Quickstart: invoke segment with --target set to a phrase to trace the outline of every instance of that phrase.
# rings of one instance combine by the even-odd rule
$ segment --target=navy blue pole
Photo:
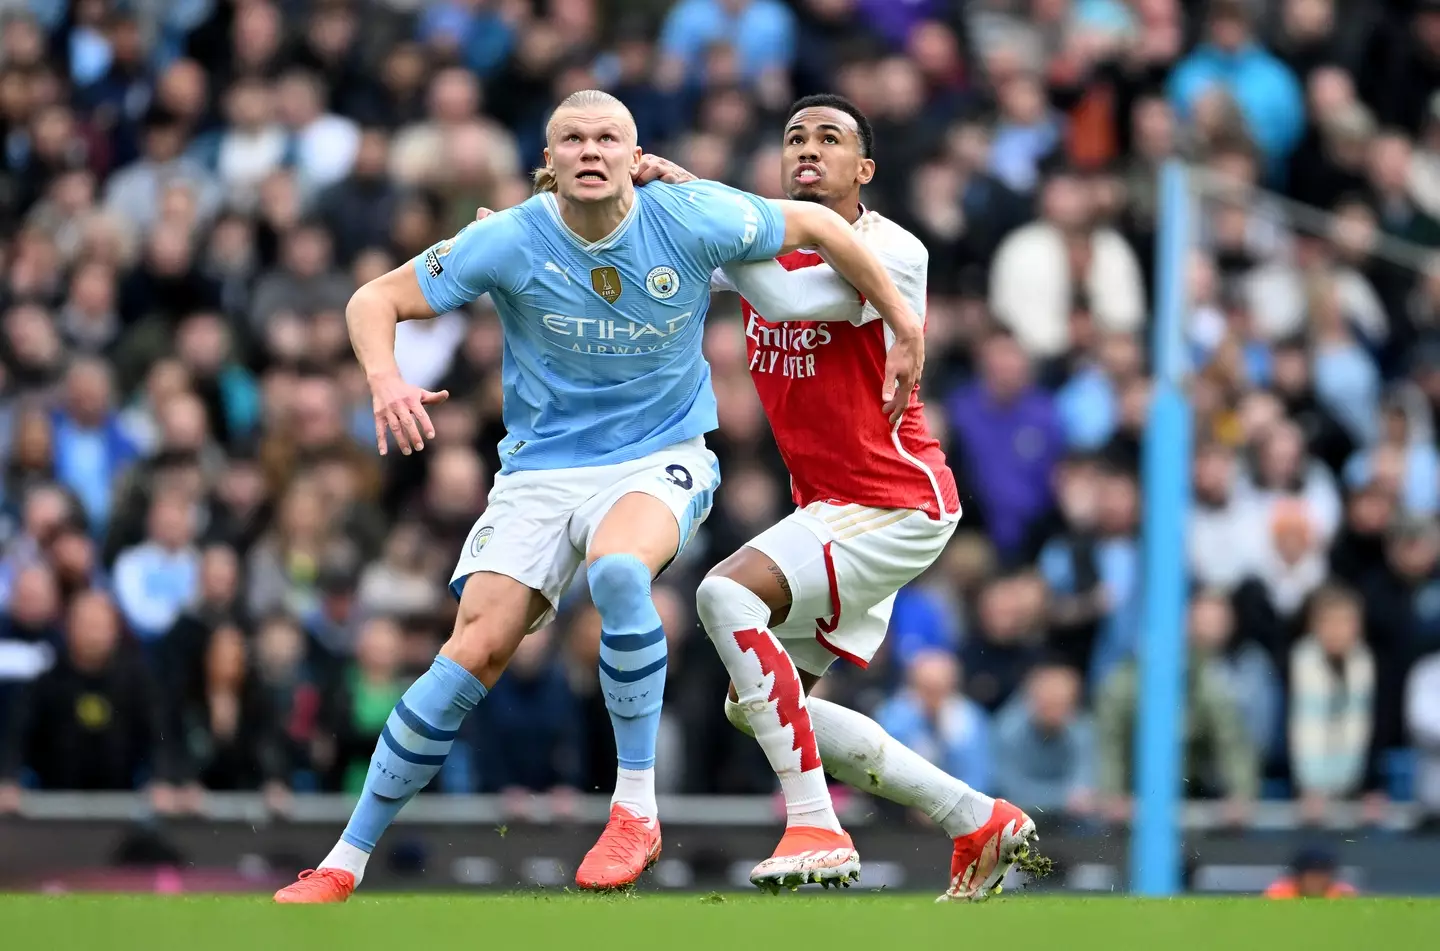
[[[1192,202],[1184,164],[1172,159],[1162,170],[1160,184],[1154,322],[1155,386],[1143,442],[1142,483],[1143,512],[1142,527],[1143,598],[1139,644],[1139,683],[1135,740],[1135,796],[1130,859],[1131,891],[1146,896],[1176,895],[1181,885],[1182,736],[1185,703],[1186,625],[1186,523],[1190,502],[1190,410],[1182,387],[1185,364],[1183,339]]]

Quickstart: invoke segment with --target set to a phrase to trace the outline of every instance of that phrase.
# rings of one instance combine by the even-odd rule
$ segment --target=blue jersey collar
[[[558,203],[555,193],[545,191],[542,195],[542,204],[568,240],[582,251],[591,254],[596,254],[611,247],[621,239],[637,217],[641,202],[638,192],[628,212],[618,225],[606,236],[594,242],[588,242],[572,230],[564,220],[558,207]]]

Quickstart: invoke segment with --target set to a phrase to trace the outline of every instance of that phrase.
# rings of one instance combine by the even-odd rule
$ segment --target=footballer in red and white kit
[[[798,250],[776,260],[787,272],[816,267],[817,284],[791,285],[783,301],[768,302],[772,314],[821,313],[833,315],[824,320],[767,319],[748,298],[742,297],[750,372],[789,473],[796,512],[746,545],[764,554],[782,570],[791,589],[788,619],[772,627],[801,671],[820,677],[837,657],[865,668],[883,643],[897,591],[934,563],[954,532],[961,513],[956,483],[937,440],[930,434],[919,399],[911,400],[895,425],[880,410],[874,383],[882,378],[890,334],[872,305],[862,302],[814,251]],[[876,212],[857,205],[856,231],[887,268],[898,289],[917,313],[924,314],[928,253],[919,239]],[[818,282],[830,283],[843,304],[830,304]],[[820,545],[794,532],[797,527],[805,529]],[[724,277],[711,280],[713,286],[736,283]],[[739,274],[740,283],[754,285],[752,275]]]
[[[933,564],[948,542],[962,513],[955,481],[910,385],[897,395],[887,359],[898,346],[922,346],[929,253],[914,235],[860,203],[860,190],[874,175],[871,126],[857,107],[841,97],[824,95],[797,100],[785,128],[782,172],[789,199],[822,202],[847,220],[885,267],[908,309],[923,318],[916,327],[892,326],[815,252],[795,251],[776,260],[717,270],[711,286],[741,293],[751,374],[792,481],[796,510],[715,568],[697,590],[697,612],[732,677],[726,718],[758,739],[777,774],[787,802],[787,830],[775,853],[752,872],[751,882],[772,890],[808,883],[845,884],[859,876],[859,855],[834,814],[824,772],[861,789],[924,811],[952,837],[950,885],[941,899],[975,900],[997,892],[1006,873],[1038,841],[1034,823],[1022,810],[972,789],[897,742],[868,716],[805,694],[837,658],[866,667],[884,640],[897,591]],[[649,174],[688,175],[672,166]]]

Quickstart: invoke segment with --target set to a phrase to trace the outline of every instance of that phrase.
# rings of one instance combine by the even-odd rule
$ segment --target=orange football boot
[[[318,870],[305,870],[300,873],[297,881],[277,891],[273,900],[278,903],[342,903],[348,900],[356,886],[355,876],[347,871],[334,868],[323,868]]]
[[[1029,856],[1032,847],[1039,842],[1034,821],[1019,808],[1003,800],[996,799],[987,824],[974,832],[954,839],[950,886],[938,901],[978,901],[1000,893],[1004,877],[1015,863]]]
[[[848,887],[852,881],[859,881],[860,859],[849,834],[816,827],[796,826],[788,828],[771,857],[757,865],[750,875],[752,884],[776,894],[781,888],[797,889],[801,885],[813,882],[828,888],[833,885]]]
[[[643,872],[655,864],[661,852],[661,835],[658,820],[653,823],[635,815],[619,804],[613,804],[608,822],[598,841],[586,855],[576,874],[577,885],[583,889],[596,890],[620,889],[633,884]]]

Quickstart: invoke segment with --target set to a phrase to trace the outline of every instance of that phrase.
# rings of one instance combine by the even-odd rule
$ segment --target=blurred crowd
[[[1440,812],[1440,262],[1426,249],[1440,242],[1440,2],[1406,0],[0,0],[0,810],[16,805],[23,789],[149,789],[158,809],[194,809],[206,790],[263,790],[279,808],[294,791],[357,790],[383,719],[448,631],[454,608],[443,585],[498,467],[501,330],[487,303],[399,328],[397,354],[408,382],[451,392],[426,453],[377,458],[367,389],[349,350],[342,312],[351,291],[491,208],[524,201],[549,106],[577,88],[606,87],[632,108],[642,144],[705,176],[780,198],[780,125],[793,96],[834,90],[858,102],[875,125],[877,177],[864,200],[919,235],[931,250],[926,405],[961,482],[966,519],[940,565],[900,595],[886,652],[869,673],[838,669],[819,689],[873,713],[898,738],[971,783],[1057,818],[1109,822],[1128,818],[1141,574],[1138,472],[1147,399],[1158,171],[1166,157],[1185,156],[1206,181],[1186,276],[1189,392],[1196,414],[1190,573],[1186,794],[1219,799],[1237,824],[1260,798],[1294,798],[1317,821],[1332,801],[1357,800],[1377,819],[1387,802],[1414,798]],[[725,675],[692,615],[692,591],[703,571],[788,511],[788,485],[751,386],[734,299],[718,299],[706,334],[722,425],[710,439],[725,472],[714,515],[654,590],[672,647],[659,769],[664,791],[766,794],[774,782],[757,746],[722,717]],[[556,623],[528,639],[436,782],[445,792],[608,791],[613,775],[612,735],[595,679],[600,623],[578,582]]]

